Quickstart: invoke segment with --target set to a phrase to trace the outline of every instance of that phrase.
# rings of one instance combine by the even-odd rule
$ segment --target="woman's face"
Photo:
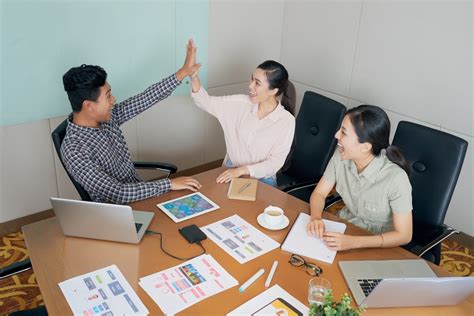
[[[267,101],[272,98],[274,99],[278,89],[270,89],[269,84],[264,71],[261,69],[257,68],[251,76],[251,80],[249,86],[249,96],[252,103],[259,103]]]
[[[347,114],[344,118],[340,129],[336,132],[335,137],[338,141],[337,143],[340,156],[342,160],[358,160],[362,159],[366,157],[369,152],[370,155],[371,145],[368,143],[360,143],[354,128],[348,115]]]

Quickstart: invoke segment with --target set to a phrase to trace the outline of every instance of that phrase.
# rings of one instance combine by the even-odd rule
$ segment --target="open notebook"
[[[314,236],[310,236],[307,232],[307,228],[310,218],[309,214],[300,213],[287,236],[280,249],[299,255],[329,263],[333,262],[337,252],[327,248],[323,241]],[[345,232],[346,224],[323,219],[327,231],[343,233]]]

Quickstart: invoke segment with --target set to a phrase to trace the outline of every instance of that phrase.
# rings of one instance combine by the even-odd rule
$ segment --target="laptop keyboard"
[[[142,223],[135,223],[136,231],[138,233],[140,229],[143,225]]]
[[[359,279],[357,280],[365,295],[367,297],[372,291],[380,282],[383,279]]]

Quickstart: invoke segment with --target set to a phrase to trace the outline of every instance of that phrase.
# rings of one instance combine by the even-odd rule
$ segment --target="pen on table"
[[[265,271],[262,267],[261,269],[256,272],[258,273],[256,273],[251,277],[239,288],[239,292],[243,292],[246,289],[252,284],[261,276],[264,274]]]
[[[245,189],[251,185],[251,182],[250,181],[246,183],[238,190],[238,193],[242,193]]]
[[[276,260],[274,261],[268,276],[265,282],[265,287],[269,287],[275,272],[278,265],[278,261]]]

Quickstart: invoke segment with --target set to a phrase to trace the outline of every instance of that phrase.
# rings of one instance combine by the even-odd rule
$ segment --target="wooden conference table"
[[[24,226],[23,230],[36,277],[48,311],[49,315],[70,315],[71,311],[58,285],[62,281],[109,265],[116,264],[152,315],[162,315],[161,310],[138,284],[138,279],[176,265],[181,262],[167,256],[160,250],[158,236],[146,235],[140,244],[136,245],[69,237],[63,235],[55,217],[47,220]],[[191,193],[187,191],[173,191],[164,195],[131,204],[133,209],[155,211],[155,216],[149,229],[160,232],[164,235],[164,248],[173,254],[182,257],[187,257],[200,253],[200,248],[196,245],[190,245],[179,233],[177,229],[194,223],[200,227],[236,214],[244,219],[278,242],[282,242],[299,212],[309,212],[308,204],[267,185],[259,183],[256,202],[229,200],[226,196],[228,185],[215,183],[216,176],[224,169],[218,168],[195,176],[203,186],[201,192],[219,205],[220,209],[177,224],[155,206],[155,204]],[[240,264],[212,241],[208,239],[202,242],[206,250],[241,284],[262,267],[266,269],[266,274],[245,291],[240,294],[237,286],[213,296],[182,311],[179,315],[224,315],[265,290],[264,281],[274,260],[278,260],[279,264],[272,282],[279,285],[303,303],[307,304],[307,285],[310,278],[303,267],[292,267],[288,262],[291,254],[278,248],[245,264]],[[339,252],[333,264],[315,262],[323,268],[322,276],[330,280],[335,298],[339,299],[344,292],[350,293],[337,264],[338,260],[387,259],[417,258],[412,254],[399,247],[388,249],[368,249]],[[379,309],[369,309],[362,315],[470,315],[474,307],[474,294],[468,299],[456,306],[446,307]],[[256,218],[268,204],[282,207],[290,220],[290,224],[285,230],[271,231],[259,226]],[[349,224],[345,233],[362,235],[367,233],[353,225]],[[449,274],[433,264],[432,269],[440,276],[448,276]],[[324,214],[327,219],[340,220],[331,214]]]

